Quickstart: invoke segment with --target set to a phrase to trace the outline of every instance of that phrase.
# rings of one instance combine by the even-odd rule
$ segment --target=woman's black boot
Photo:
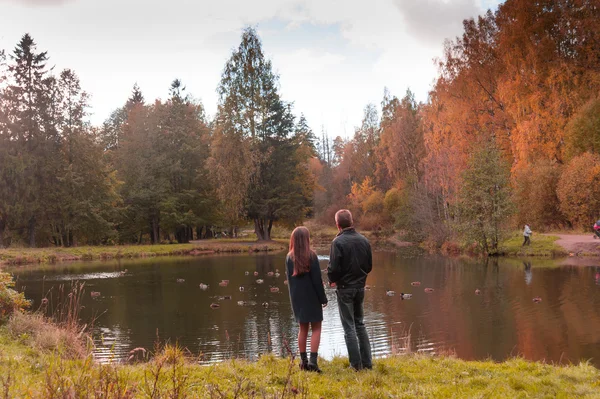
[[[306,352],[300,352],[300,365],[299,365],[301,370],[308,370],[308,364],[309,364]]]
[[[307,370],[319,373],[323,372],[319,369],[318,364],[318,353],[316,352],[311,352],[310,355],[310,359],[308,363]]]

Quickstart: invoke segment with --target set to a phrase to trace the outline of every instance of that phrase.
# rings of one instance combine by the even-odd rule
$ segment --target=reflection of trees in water
[[[296,340],[293,337],[293,317],[290,316],[290,312],[280,311],[280,304],[269,306],[269,308],[264,308],[258,303],[255,310],[246,318],[244,325],[244,334],[245,334],[243,351],[248,359],[255,360],[261,353],[274,353],[278,355],[287,355],[285,341],[293,351]]]
[[[256,268],[255,270],[259,273],[259,277],[262,278],[270,271],[274,272],[276,268],[277,269],[283,270],[284,264],[279,265],[275,266],[275,260],[274,256],[267,254],[254,255]]]

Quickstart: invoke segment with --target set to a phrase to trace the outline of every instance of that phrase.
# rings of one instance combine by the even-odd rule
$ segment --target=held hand
[[[326,308],[327,307],[327,303],[321,305],[323,306],[321,307]]]
[[[336,283],[330,283],[330,287],[333,288],[337,287],[336,286]]]

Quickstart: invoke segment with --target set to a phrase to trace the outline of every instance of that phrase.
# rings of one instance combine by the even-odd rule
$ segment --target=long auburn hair
[[[293,276],[301,275],[309,272],[311,259],[315,254],[310,248],[310,234],[308,229],[302,225],[294,229],[290,238],[289,251],[288,255],[290,256],[294,263]]]

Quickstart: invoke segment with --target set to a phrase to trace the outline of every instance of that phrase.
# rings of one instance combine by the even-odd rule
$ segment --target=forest
[[[589,230],[600,214],[600,3],[596,0],[507,0],[497,10],[463,22],[463,35],[445,42],[443,56],[437,61],[438,73],[426,102],[418,103],[410,90],[398,97],[384,89],[381,104],[366,104],[361,122],[351,137],[331,136],[326,131],[314,132],[305,117],[294,113],[293,100],[281,98],[279,80],[254,28],[247,27],[223,68],[220,82],[215,82],[219,97],[217,114],[210,118],[179,79],[172,80],[167,100],[148,100],[136,83],[129,98],[116,108],[100,127],[89,123],[89,97],[73,70],[54,71],[48,53],[40,49],[30,34],[24,34],[13,50],[0,51],[0,246],[64,246],[178,242],[211,237],[219,231],[235,237],[241,228],[254,229],[258,240],[271,240],[273,225],[292,227],[309,219],[332,225],[334,212],[343,207],[352,210],[359,228],[387,234],[400,233],[405,239],[437,249],[452,242],[467,243],[486,253],[495,253],[504,235],[528,223],[534,230],[569,229]]]

